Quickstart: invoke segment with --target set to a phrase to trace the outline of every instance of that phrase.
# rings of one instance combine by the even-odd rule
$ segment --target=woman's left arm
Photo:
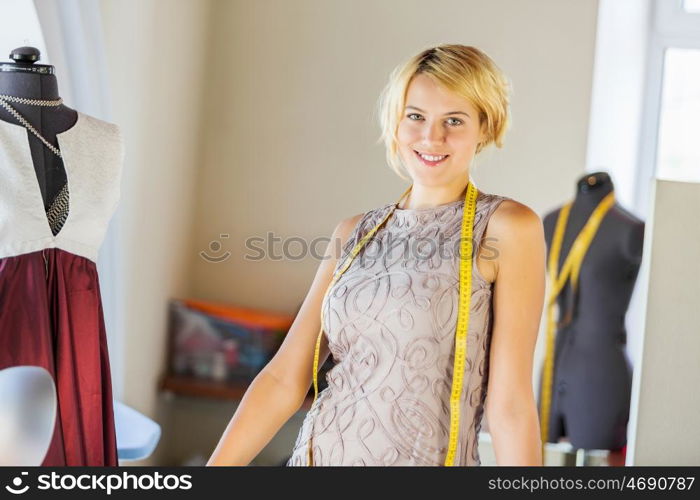
[[[538,413],[532,382],[534,352],[543,308],[545,288],[545,257],[546,247],[542,222],[539,216],[527,206],[512,200],[504,200],[491,216],[486,235],[497,252],[493,265],[495,278],[493,297],[493,327],[489,358],[489,375],[486,400],[487,421],[498,465],[516,465],[539,466],[543,465]]]

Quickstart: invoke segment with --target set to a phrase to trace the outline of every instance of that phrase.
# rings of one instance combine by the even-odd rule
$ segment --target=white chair
[[[17,366],[0,370],[0,466],[39,466],[43,461],[50,445],[55,424],[57,405],[57,397],[52,375],[44,368],[33,366]],[[144,459],[151,455],[159,441],[161,434],[161,427],[154,421],[118,401],[113,400],[118,456],[119,460],[130,461]]]
[[[113,402],[118,452],[118,457],[120,461],[132,461],[144,459],[151,455],[158,443],[161,435],[161,427],[155,422],[137,411],[115,400]]]
[[[43,368],[34,366],[18,366],[0,370],[0,466],[40,466],[44,459],[52,439],[56,415],[56,393],[53,380],[49,372]]]

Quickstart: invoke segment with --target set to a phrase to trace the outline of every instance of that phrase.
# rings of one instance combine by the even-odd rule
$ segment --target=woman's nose
[[[444,139],[444,130],[440,122],[434,121],[436,122],[426,122],[426,126],[424,127],[423,134],[425,142],[429,144],[441,143]]]

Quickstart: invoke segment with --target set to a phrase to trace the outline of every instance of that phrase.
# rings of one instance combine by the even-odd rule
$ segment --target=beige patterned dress
[[[309,434],[313,433],[314,465],[405,466],[443,466],[447,449],[450,417],[449,406],[459,294],[459,248],[464,199],[434,207],[415,209],[398,209],[366,245],[330,291],[323,305],[324,320],[329,346],[335,365],[327,374],[328,387],[321,392],[303,422],[287,466],[307,466]],[[483,245],[482,256],[494,256],[493,246],[482,240],[488,220],[501,201],[510,198],[478,192],[473,237],[472,293],[458,443],[454,465],[480,465],[478,441],[486,394],[492,321],[492,285],[481,276],[476,264],[477,247]],[[356,243],[379,222],[394,203],[365,212],[344,246],[336,270]]]

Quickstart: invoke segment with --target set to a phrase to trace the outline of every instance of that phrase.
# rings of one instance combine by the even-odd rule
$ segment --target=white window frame
[[[646,83],[642,123],[642,131],[639,149],[639,165],[636,204],[643,213],[647,213],[650,191],[650,184],[647,180],[655,178],[657,159],[662,98],[665,53],[668,48],[700,49],[700,13],[693,13],[683,10],[683,0],[654,0],[652,20],[650,27],[647,60]]]

